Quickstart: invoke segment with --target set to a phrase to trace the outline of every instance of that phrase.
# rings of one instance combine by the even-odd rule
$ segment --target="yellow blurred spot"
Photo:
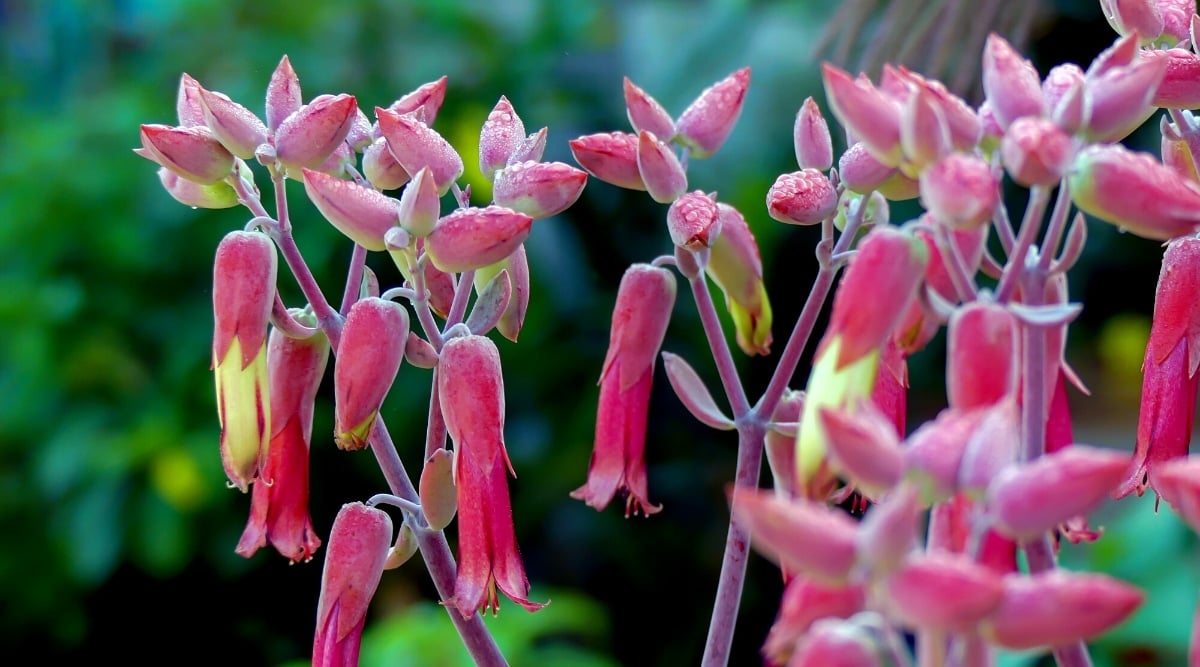
[[[1150,329],[1150,319],[1142,315],[1132,314],[1121,314],[1108,319],[1100,330],[1097,342],[1097,353],[1100,363],[1109,383],[1119,383],[1112,386],[1123,387],[1132,387],[1134,392],[1140,390],[1142,376],[1141,369]]]
[[[478,106],[472,106],[463,111],[445,137],[457,150],[464,163],[464,172],[463,177],[471,187],[472,201],[475,205],[484,205],[492,200],[492,184],[482,175],[479,165],[479,142],[481,128],[491,109]]]
[[[155,490],[174,508],[183,512],[194,510],[202,504],[208,491],[206,482],[194,457],[186,450],[180,447],[174,447],[158,453],[150,462],[150,480]]]

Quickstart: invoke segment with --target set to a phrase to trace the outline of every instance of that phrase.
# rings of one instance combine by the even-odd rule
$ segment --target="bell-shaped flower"
[[[270,333],[267,350],[272,422],[270,445],[265,465],[260,474],[264,482],[253,485],[250,518],[235,550],[238,554],[248,558],[268,543],[292,562],[309,560],[321,543],[313,529],[308,505],[309,493],[309,454],[315,398],[324,372],[330,349],[328,339],[319,331],[307,339],[291,338],[276,328]],[[293,315],[304,318],[302,311],[294,310]]]
[[[409,313],[403,305],[377,297],[367,297],[356,302],[348,313],[337,349],[334,374],[335,412],[335,441],[340,449],[357,450],[366,447],[379,410],[397,374],[404,356],[409,330]]]
[[[358,663],[361,637],[370,603],[380,581],[392,542],[392,522],[387,512],[357,502],[344,505],[335,517],[326,551],[317,610],[316,632],[314,637],[312,663],[316,667],[355,667]]]
[[[975,301],[955,311],[948,324],[947,343],[946,383],[950,407],[963,410],[995,404],[1006,396],[1015,395],[1019,368],[1018,349],[1020,333],[1016,317],[1003,305],[982,301]]]
[[[512,468],[503,439],[505,412],[504,388],[499,353],[494,343],[485,336],[469,335],[452,338],[443,347],[437,373],[439,405],[455,449],[454,474],[458,497],[459,562],[454,594],[448,602],[466,619],[490,606],[494,614],[499,606],[497,588],[513,601],[533,612],[545,605],[528,601],[529,584],[517,546],[507,479]]]
[[[1103,144],[1086,147],[1076,155],[1069,179],[1071,197],[1080,209],[1145,238],[1165,241],[1200,229],[1200,185],[1182,177],[1147,153],[1135,152],[1117,144]]]
[[[1200,285],[1200,240],[1192,235],[1173,241],[1167,246],[1157,287],[1153,317],[1143,365],[1143,383],[1133,464],[1128,478],[1119,491],[1118,497],[1134,493],[1141,495],[1148,486],[1154,486],[1155,467],[1171,459],[1188,455],[1200,377],[1200,303],[1196,298]]]
[[[676,293],[676,281],[671,271],[646,264],[634,264],[626,272],[621,281],[613,313],[609,346],[600,377],[600,393],[594,447],[586,483],[570,494],[598,510],[605,508],[619,491],[626,491],[626,516],[639,511],[646,515],[659,511],[660,507],[649,503],[645,462],[645,437],[654,368],[665,335]]]
[[[693,157],[706,158],[715,153],[726,140],[741,113],[750,79],[750,67],[744,67],[706,89],[684,110],[675,123],[676,139],[689,148]]]
[[[267,342],[268,325],[276,291],[277,257],[274,246],[266,235],[258,232],[235,231],[226,235],[218,245],[214,265],[213,297],[215,326],[214,330],[212,366],[215,372],[218,415],[221,427],[221,456],[225,471],[232,485],[245,492],[266,463],[271,433],[270,390],[268,383]]]
[[[569,142],[570,149],[577,162],[591,175],[603,181],[622,188],[637,190],[647,190],[642,179],[637,161],[638,143],[638,135],[619,132],[612,132],[581,136]]]
[[[759,249],[754,236],[742,214],[728,204],[718,203],[720,234],[710,248],[710,258],[704,269],[724,293],[726,306],[735,325],[737,344],[747,354],[768,354],[772,340],[772,309],[766,292]]]

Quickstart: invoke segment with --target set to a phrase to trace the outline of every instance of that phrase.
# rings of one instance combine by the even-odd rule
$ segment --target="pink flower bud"
[[[843,473],[866,495],[873,498],[881,497],[897,484],[903,473],[903,450],[894,426],[870,401],[861,403],[853,414],[843,410],[827,408],[817,411],[827,438],[829,456],[834,466]]]
[[[200,101],[200,94],[201,87],[197,80],[184,72],[181,77],[177,94],[176,109],[179,126],[183,127],[204,126],[205,122],[203,110]]]
[[[958,488],[974,497],[980,496],[1001,471],[1018,460],[1021,440],[1019,421],[1020,417],[1017,402],[1014,396],[1008,396],[993,405],[985,407],[983,417],[966,442],[958,474]]]
[[[420,121],[427,125],[432,126],[444,101],[448,78],[447,76],[443,76],[438,79],[424,84],[403,96],[388,106],[388,110],[398,115],[414,114]]]
[[[650,132],[644,130],[638,133],[637,162],[639,173],[647,191],[657,203],[672,203],[687,190],[687,177],[681,162],[671,149]]]
[[[1193,21],[1196,14],[1196,6],[1192,0],[1156,0],[1163,16],[1163,32],[1158,37],[1158,43],[1168,47],[1181,43],[1191,37]]]
[[[1017,386],[1019,330],[1015,316],[1004,306],[992,302],[975,301],[955,311],[948,324],[947,343],[947,390],[950,407],[965,410],[997,403],[1005,396],[1014,395]]]
[[[702,380],[696,372],[683,358],[664,350],[662,354],[665,370],[673,390],[684,406],[696,419],[705,425],[718,430],[733,430],[735,426],[734,422],[722,412]]]
[[[830,180],[823,172],[809,168],[796,172],[780,175],[768,191],[766,201],[768,212],[773,219],[784,223],[804,225],[817,224],[833,214],[837,207],[837,192]]]
[[[1162,33],[1164,26],[1163,13],[1156,0],[1100,0],[1100,6],[1108,23],[1119,35],[1126,36],[1136,34],[1143,43],[1151,43]]]
[[[1141,50],[1135,35],[1128,35],[1117,39],[1113,44],[1098,55],[1089,66],[1086,73],[1087,77],[1094,78],[1114,68],[1129,66],[1139,54]]]
[[[1039,536],[1071,518],[1087,514],[1112,493],[1127,472],[1130,460],[1128,453],[1076,445],[1042,457],[1032,462],[1006,468],[994,478],[987,491],[990,511],[998,530],[1017,539],[1029,539]]]
[[[787,663],[788,667],[882,667],[891,662],[884,660],[876,641],[870,631],[852,623],[827,619],[823,619],[813,624],[811,630],[799,641],[795,653]]]
[[[495,177],[496,172],[507,164],[511,155],[525,138],[524,124],[507,98],[502,95],[482,126],[479,145],[479,163],[482,174],[490,181]]]
[[[506,271],[511,285],[511,297],[495,325],[500,334],[511,341],[516,342],[523,325],[528,306],[530,295],[529,268],[525,248],[522,243],[511,255],[496,264],[477,270],[475,275],[474,284],[477,293],[482,293],[483,288],[491,278],[501,271]]]
[[[586,184],[587,173],[561,162],[539,162],[527,161],[510,164],[501,168],[495,175],[493,190],[493,200],[497,204],[531,216],[534,220],[550,217],[564,211],[576,202]]]
[[[453,455],[448,449],[437,449],[425,462],[421,472],[419,486],[419,495],[422,512],[431,530],[443,530],[451,521],[457,512],[457,500],[453,474]]]
[[[893,227],[874,227],[859,243],[857,252],[847,268],[834,298],[829,327],[820,347],[836,336],[843,340],[835,366],[842,369],[871,351],[880,349],[895,328],[908,305],[915,297],[928,260],[925,244],[913,235]],[[866,303],[875,304],[868,316],[861,308]]]
[[[456,273],[477,269],[500,261],[511,254],[529,235],[533,220],[530,216],[504,207],[492,205],[484,208],[473,207],[457,210],[441,218],[425,240],[424,249],[432,264],[443,272]]]
[[[869,509],[859,527],[856,542],[859,565],[864,568],[870,577],[878,578],[899,569],[916,547],[918,523],[925,509],[922,505],[919,491],[914,485],[902,484]]]
[[[334,96],[324,95],[318,97],[282,121],[275,133],[276,156],[287,168],[297,170],[304,167],[316,169],[343,143],[354,121],[357,104],[353,96],[345,94]]]
[[[978,156],[959,153],[953,153],[942,158],[921,173],[919,180],[922,203],[938,222],[957,228],[966,228],[978,226],[990,220],[994,211],[999,204],[999,180],[988,163]]]
[[[904,105],[900,123],[901,143],[906,163],[905,167],[910,175],[917,174],[949,152],[952,147],[948,124],[945,117],[933,96],[922,89],[918,89],[910,95]]]
[[[327,220],[344,235],[371,251],[381,251],[385,250],[384,235],[398,224],[398,202],[376,190],[309,169],[302,169],[306,194]]]
[[[1091,102],[1084,133],[1085,137],[1094,141],[1111,142],[1123,139],[1145,122],[1156,110],[1151,103],[1166,71],[1167,61],[1161,58],[1142,56],[1126,66],[1113,67],[1097,75],[1089,75],[1085,82],[1085,91]]]
[[[355,450],[365,448],[379,410],[396,377],[404,356],[409,330],[409,313],[403,305],[376,297],[367,297],[355,303],[348,314],[338,346],[334,371],[335,409],[335,441],[340,449]]]
[[[1001,152],[1004,165],[1009,174],[1018,184],[1028,187],[1037,185],[1050,186],[1056,184],[1066,172],[1074,156],[1074,146],[1071,137],[1053,122],[1045,118],[1024,117],[1011,124],[1002,141]]]
[[[274,300],[278,259],[273,244],[264,233],[235,231],[226,235],[217,247],[213,283],[214,327],[212,364],[215,372],[218,414],[221,427],[221,458],[228,478],[233,485],[245,492],[266,461],[271,432],[270,397],[267,376],[267,328]]]
[[[410,174],[398,163],[388,147],[386,139],[380,138],[372,142],[364,151],[362,162],[362,170],[365,177],[377,190],[393,190],[401,187],[410,180]]]
[[[908,478],[920,484],[926,502],[935,502],[949,498],[957,491],[959,474],[967,442],[987,413],[986,408],[967,411],[945,409],[933,420],[922,425],[909,437],[903,455]]]
[[[1069,572],[1060,569],[1031,575],[1015,574],[1004,577],[1003,603],[982,624],[980,632],[989,642],[1008,649],[1018,650],[1053,647],[1090,639],[1125,621],[1144,601],[1144,594],[1135,587],[1103,574]]]
[[[826,172],[832,165],[832,138],[826,121],[814,99],[810,96],[806,98],[797,114],[793,130],[794,146],[798,164],[803,169],[815,169]]]
[[[905,626],[913,629],[952,632],[967,631],[994,612],[1002,604],[1005,588],[1001,575],[963,555],[944,552],[930,552],[913,558],[899,570],[883,582],[884,606]]]
[[[267,141],[267,128],[260,119],[245,107],[231,100],[228,96],[200,88],[198,92],[206,124],[224,147],[241,159],[251,159],[260,145]]]
[[[197,208],[215,209],[230,208],[239,204],[236,192],[231,185],[223,181],[208,185],[203,185],[187,179],[165,167],[160,167],[157,171],[161,184],[171,197],[183,204]]]
[[[538,162],[542,160],[546,144],[548,128],[544,127],[538,131],[527,136],[516,148],[510,156],[508,162],[510,164],[521,162],[530,161]]]
[[[1170,167],[1164,166],[1147,153],[1134,152],[1115,144],[1088,146],[1076,155],[1069,179],[1072,198],[1080,209],[1145,238],[1165,240],[1195,231],[1200,225],[1200,186],[1177,175]]]
[[[142,147],[133,152],[170,170],[181,177],[202,185],[211,185],[224,179],[232,172],[234,157],[217,139],[210,129],[202,126],[174,127],[157,124],[143,124],[140,129]]]
[[[865,595],[861,585],[854,584],[843,586],[825,584],[797,574],[791,578],[785,589],[777,617],[763,646],[763,653],[775,664],[785,664],[792,654],[797,643],[818,620],[829,618],[848,618],[862,609],[865,603]]]
[[[345,141],[347,148],[356,153],[361,153],[372,143],[375,138],[372,124],[361,108],[356,106],[354,117],[352,124]]]
[[[1082,131],[1090,113],[1090,99],[1086,91],[1086,79],[1084,71],[1073,63],[1063,63],[1052,68],[1043,82],[1042,87],[1051,120],[1065,132],[1072,134]]]
[[[1200,532],[1200,457],[1184,455],[1160,463],[1156,468],[1154,478],[1155,489],[1177,515],[1195,532]]]
[[[987,39],[984,53],[982,82],[985,95],[996,118],[1002,128],[1006,128],[1021,116],[1040,116],[1046,113],[1045,99],[1042,92],[1040,77],[1031,62],[1024,58],[1001,36],[992,32]]]
[[[1161,140],[1161,156],[1163,164],[1170,167],[1180,175],[1194,182],[1200,182],[1200,171],[1197,167],[1196,161],[1186,140],[1182,138],[1173,138],[1167,133],[1163,133]]]
[[[757,550],[788,571],[796,572],[820,582],[838,584],[845,582],[855,561],[855,542],[858,524],[842,511],[802,499],[782,499],[768,491],[736,486],[732,492],[732,512],[746,527]]]
[[[1182,109],[1194,109],[1200,106],[1200,57],[1190,50],[1174,48],[1165,50],[1145,52],[1143,59],[1163,62],[1164,68],[1160,85],[1149,91],[1152,95],[1148,103],[1154,107]]]
[[[638,136],[629,133],[613,132],[588,135],[580,137],[569,142],[572,153],[578,163],[593,176],[618,187],[636,190],[646,190],[637,163]]]
[[[982,123],[978,113],[961,98],[948,90],[944,84],[939,81],[927,78],[903,66],[893,66],[885,63],[881,78],[881,89],[901,101],[906,101],[918,91],[925,97],[933,101],[940,114],[945,120],[953,149],[965,152],[972,152],[982,139]]]
[[[380,581],[392,539],[392,522],[387,513],[360,503],[349,503],[342,506],[332,526],[323,569],[321,589],[318,604],[312,663],[316,667],[352,667],[358,664],[360,643],[370,602]]]
[[[463,174],[464,166],[461,158],[450,143],[434,130],[410,115],[402,115],[387,109],[375,107],[380,130],[397,162],[410,174],[415,174],[423,167],[430,167],[439,195],[444,195],[455,181]]]
[[[846,72],[826,62],[821,68],[827,99],[834,115],[849,132],[859,141],[875,160],[888,167],[898,166],[902,158],[899,121],[900,107],[898,102],[874,86],[865,76],[854,79]]]
[[[707,88],[682,113],[675,124],[678,139],[691,150],[691,155],[697,158],[706,158],[716,152],[727,138],[740,115],[750,80],[750,67],[745,67]]]
[[[645,437],[654,367],[667,327],[676,294],[676,281],[671,271],[646,264],[633,264],[625,273],[620,284],[613,313],[609,345],[599,381],[601,387],[597,416],[594,448],[586,484],[571,493],[571,497],[585,501],[591,507],[603,510],[619,490],[626,490],[626,515],[639,511],[648,516],[662,508],[649,503],[645,462]]]
[[[862,142],[854,142],[839,158],[838,173],[842,183],[853,192],[864,194],[877,190],[884,182],[899,172],[898,168],[886,166],[874,158]]]
[[[772,338],[772,312],[764,284],[759,249],[753,234],[741,213],[728,204],[718,203],[718,222],[721,232],[711,247],[709,260],[705,267],[707,273],[724,293],[726,307],[734,322],[738,346],[747,354],[768,354]]]
[[[719,233],[719,210],[715,201],[702,191],[697,190],[683,195],[674,201],[668,209],[667,218],[668,230],[673,243],[678,247],[693,250],[709,247],[711,242]]]
[[[660,103],[635,84],[626,76],[623,83],[624,96],[628,117],[636,133],[649,132],[664,142],[669,142],[675,137],[674,121]]]
[[[308,561],[321,543],[313,529],[309,512],[309,453],[314,402],[329,356],[329,341],[322,332],[307,339],[292,339],[275,328],[270,334],[267,351],[272,421],[273,425],[268,454],[260,477],[267,482],[253,485],[250,517],[236,548],[238,554],[248,558],[268,543],[291,562]],[[294,316],[305,317],[301,310],[292,310]]]
[[[397,214],[400,226],[414,237],[426,237],[433,231],[439,218],[441,203],[433,174],[428,167],[422,167],[412,178],[411,182],[400,197]]]
[[[302,105],[302,95],[299,81],[287,55],[284,55],[273,72],[268,84],[266,95],[266,116],[267,126],[272,132],[276,132],[285,119],[299,110]]]

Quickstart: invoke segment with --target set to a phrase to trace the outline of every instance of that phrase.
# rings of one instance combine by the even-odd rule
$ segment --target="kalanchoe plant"
[[[156,163],[166,192],[188,206],[247,208],[250,219],[220,242],[214,268],[214,343],[221,458],[231,485],[252,494],[250,518],[236,551],[248,557],[268,543],[292,562],[310,559],[324,539],[328,547],[313,646],[314,665],[355,664],[369,600],[383,573],[419,550],[467,650],[479,665],[507,664],[478,614],[506,598],[531,611],[539,610],[516,541],[510,494],[501,354],[489,332],[517,341],[530,303],[526,238],[577,200],[589,175],[663,204],[663,255],[632,265],[621,280],[600,380],[594,448],[586,482],[570,495],[601,511],[620,496],[628,514],[655,514],[646,463],[650,392],[660,353],[670,385],[698,422],[738,436],[728,535],[702,665],[727,664],[750,545],[779,565],[788,585],[762,651],[771,665],[989,665],[998,649],[1047,650],[1061,667],[1090,665],[1086,642],[1124,621],[1144,600],[1137,588],[1106,575],[1059,570],[1057,540],[1095,541],[1086,517],[1106,498],[1154,490],[1194,528],[1200,528],[1200,465],[1187,454],[1197,388],[1200,264],[1200,122],[1186,109],[1200,105],[1200,57],[1192,50],[1200,20],[1188,0],[1100,1],[1119,38],[1086,69],[1064,64],[1043,75],[1009,41],[994,33],[979,43],[983,103],[974,108],[944,84],[900,65],[885,65],[876,81],[826,63],[822,71],[828,107],[847,133],[847,149],[835,156],[829,122],[811,97],[796,112],[793,141],[798,170],[778,176],[758,213],[740,211],[692,179],[692,164],[722,149],[750,92],[751,71],[743,67],[703,91],[678,117],[627,78],[622,89],[631,128],[582,136],[568,142],[579,167],[542,160],[548,130],[528,133],[511,100],[501,96],[480,131],[478,165],[493,185],[493,201],[475,203],[459,184],[465,160],[433,124],[448,89],[444,76],[374,111],[372,123],[351,95],[321,95],[304,104],[297,74],[285,56],[267,84],[265,119],[184,74],[177,95],[178,126],[143,125],[138,154]],[[1074,443],[1066,391],[1081,384],[1064,357],[1067,326],[1082,308],[1068,300],[1067,276],[1086,244],[1084,213],[1166,246],[1146,358],[1135,455]],[[755,229],[769,220],[820,227],[816,275],[803,309],[787,332],[775,328]],[[344,449],[371,449],[389,488],[342,510],[329,533],[310,525],[307,450],[331,441]],[[354,248],[341,303],[328,303],[293,240],[285,180],[300,180],[311,203]],[[380,410],[403,361],[430,374],[431,402],[418,492],[397,453]],[[907,360],[947,327],[946,408],[910,430],[906,412]],[[676,300],[677,274],[686,282],[710,348],[723,402],[706,385],[701,365],[662,349]],[[334,358],[335,433],[312,440],[312,406],[330,350]],[[747,395],[730,340],[747,356],[777,354],[771,379],[757,399]],[[1162,108],[1162,158],[1132,151],[1117,143]],[[364,266],[367,253],[385,251],[405,281],[382,287]],[[280,255],[308,303],[289,309],[275,288]],[[832,295],[830,323],[817,340],[808,377],[796,374],[820,312]],[[250,162],[264,167],[276,196],[273,213],[264,205]],[[1030,191],[1024,211],[1011,213],[1000,194],[1008,184]],[[925,213],[893,223],[890,202],[915,199]],[[710,285],[721,289],[734,331],[725,331]],[[457,520],[459,570],[443,531]],[[764,451],[773,489],[758,488]],[[457,208],[443,213],[439,197],[450,193]],[[395,506],[398,529],[379,505]],[[1200,665],[1200,629],[1191,658]]]

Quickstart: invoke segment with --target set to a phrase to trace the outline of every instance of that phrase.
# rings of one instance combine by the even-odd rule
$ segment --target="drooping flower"
[[[215,322],[212,365],[215,372],[218,415],[221,428],[221,455],[226,474],[233,485],[245,492],[258,475],[266,460],[271,432],[270,402],[267,375],[267,329],[275,294],[277,258],[273,244],[264,233],[235,231],[225,236],[218,246],[214,263],[213,301]]]
[[[1133,493],[1142,494],[1148,486],[1154,486],[1155,465],[1188,454],[1200,377],[1196,370],[1200,363],[1200,305],[1196,298],[1200,285],[1200,239],[1189,235],[1171,242],[1165,252],[1157,289],[1150,335],[1143,365],[1143,384],[1134,458],[1129,477],[1116,494],[1118,498]]]
[[[254,484],[252,495],[250,518],[235,550],[240,555],[249,557],[269,542],[279,553],[293,562],[309,559],[321,543],[313,529],[308,506],[309,490],[309,457],[314,403],[329,355],[330,345],[324,334],[319,332],[307,339],[291,338],[275,328],[268,339],[267,358],[273,427],[265,467],[260,473],[266,483]],[[305,317],[300,310],[293,313],[296,317]]]
[[[332,526],[323,569],[320,595],[318,600],[316,630],[314,637],[312,664],[316,667],[355,667],[358,663],[361,637],[369,605],[380,580],[392,542],[392,523],[388,513],[356,502],[343,505]]]
[[[505,409],[503,381],[498,349],[488,337],[469,335],[450,339],[443,348],[437,371],[439,404],[455,448],[454,472],[457,495],[459,542],[459,568],[453,597],[449,602],[465,619],[490,606],[494,614],[499,606],[497,588],[513,601],[533,612],[545,605],[528,600],[529,583],[518,551],[506,474],[513,471],[503,440]]]
[[[597,509],[604,509],[620,489],[627,492],[626,515],[640,511],[646,516],[661,509],[649,502],[644,456],[647,419],[654,367],[665,333],[676,294],[675,278],[668,270],[645,264],[634,264],[626,272],[620,284],[613,315],[608,352],[601,372],[595,443],[587,482],[570,495]]]

